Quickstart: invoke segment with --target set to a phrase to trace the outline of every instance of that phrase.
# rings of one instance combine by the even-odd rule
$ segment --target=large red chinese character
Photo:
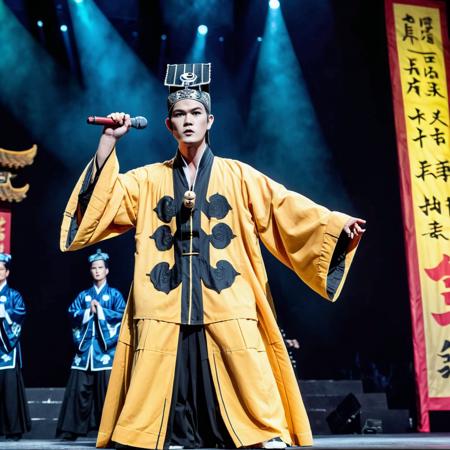
[[[433,268],[425,269],[426,274],[434,281],[438,282],[442,279],[446,288],[450,288],[450,257],[447,255],[443,255],[443,259],[437,266]],[[445,313],[432,313],[433,317],[440,326],[445,326],[450,325],[450,311]],[[446,291],[441,293],[444,299],[446,305],[450,305],[450,291]]]

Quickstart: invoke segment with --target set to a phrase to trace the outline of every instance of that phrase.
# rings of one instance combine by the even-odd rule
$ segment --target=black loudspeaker
[[[361,426],[360,415],[361,405],[354,394],[350,393],[342,401],[336,408],[336,409],[329,414],[326,419],[330,429],[333,434],[348,434],[361,433]]]

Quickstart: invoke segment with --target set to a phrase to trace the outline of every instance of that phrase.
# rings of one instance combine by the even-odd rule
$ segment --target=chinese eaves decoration
[[[37,146],[33,145],[31,148],[21,151],[17,151],[0,148],[0,239],[0,252],[10,253],[11,219],[11,209],[7,203],[20,202],[25,199],[30,186],[27,184],[20,187],[16,187],[12,185],[11,180],[17,175],[7,169],[20,169],[33,163],[37,152]]]

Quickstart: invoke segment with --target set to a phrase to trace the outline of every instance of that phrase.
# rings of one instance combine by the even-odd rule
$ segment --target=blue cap
[[[9,254],[5,253],[0,253],[0,262],[6,263],[6,264],[10,262],[12,258],[13,257]]]
[[[100,260],[106,261],[109,259],[109,255],[106,253],[104,253],[100,250],[102,249],[97,249],[96,253],[90,256],[89,257],[88,259],[89,263]]]

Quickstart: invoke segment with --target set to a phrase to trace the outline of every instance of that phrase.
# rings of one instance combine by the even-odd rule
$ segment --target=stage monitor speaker
[[[326,419],[330,429],[333,434],[348,434],[361,433],[360,412],[362,406],[354,394],[349,393],[342,401],[336,408],[336,409],[329,414]]]

